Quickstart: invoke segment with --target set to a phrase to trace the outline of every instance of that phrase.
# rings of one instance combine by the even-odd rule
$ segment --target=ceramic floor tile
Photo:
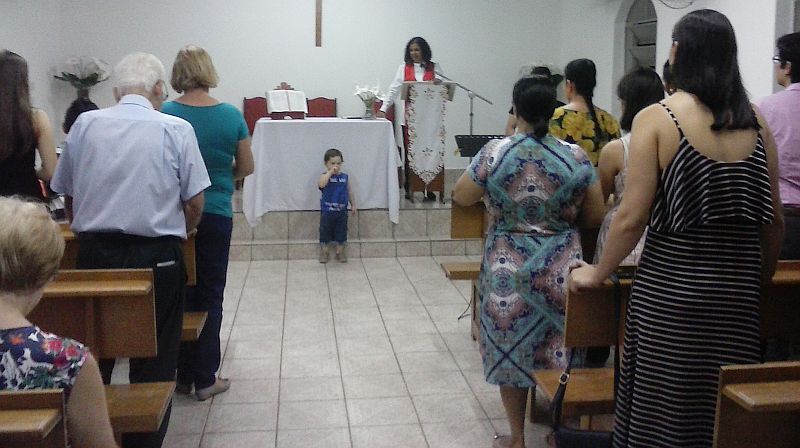
[[[344,385],[345,395],[348,400],[359,398],[375,398],[404,397],[408,396],[408,392],[403,377],[399,374],[368,375],[362,376],[343,376],[342,378]]]
[[[375,321],[381,321],[382,317],[377,307],[374,303],[370,306],[365,307],[361,306],[342,306],[334,309],[334,318],[337,325],[352,324],[356,322]],[[372,298],[371,292],[370,297]]]
[[[419,352],[439,352],[448,350],[444,340],[437,334],[413,334],[411,335],[391,336],[391,341],[396,353]]]
[[[347,448],[351,447],[349,432],[347,428],[334,428],[332,429],[285,430],[278,430],[278,437],[277,448]]]
[[[344,338],[345,337],[337,337],[338,343],[338,349],[341,354],[355,355],[364,354],[390,354],[392,351],[392,346],[388,337],[384,335],[377,336]]]
[[[499,398],[499,386],[486,382],[483,368],[479,370],[463,370],[461,371],[473,392],[477,394],[486,393],[495,393]]]
[[[268,403],[228,404],[212,404],[205,431],[210,433],[223,432],[266,431],[276,430],[277,412],[278,402],[270,402]]]
[[[281,384],[280,401],[336,400],[344,399],[342,384],[342,380],[340,376],[332,377],[302,378],[281,378]]]
[[[280,367],[280,358],[265,358],[263,359],[232,359],[224,361],[221,371],[221,376],[226,378],[235,379],[271,379],[279,377]]]
[[[425,307],[421,305],[415,305],[413,306],[384,306],[380,307],[380,312],[384,320],[412,320],[417,319],[430,320],[430,318]]]
[[[206,433],[203,438],[200,448],[275,448],[276,431],[254,431],[252,432],[220,433]],[[164,447],[167,448],[172,447],[165,442]]]
[[[164,439],[163,444],[164,447],[175,448],[199,448],[203,434],[178,434],[168,431]]]
[[[415,372],[456,371],[460,369],[453,359],[449,352],[413,352],[411,353],[398,353],[397,358],[403,373]]]
[[[465,370],[478,370],[483,368],[482,357],[481,359],[480,353],[474,350],[470,350],[466,351],[457,351],[451,352],[454,358],[460,369]]]
[[[428,318],[423,318],[420,319],[386,320],[385,324],[387,332],[390,336],[401,335],[430,334],[434,334],[438,332],[432,321]]]
[[[372,319],[371,320],[344,322],[336,322],[336,336],[344,338],[365,337],[384,335],[386,335],[386,329],[382,320],[378,319]]]
[[[478,342],[472,339],[470,332],[462,332],[458,333],[442,333],[441,336],[444,340],[449,350],[454,351],[478,351]]]
[[[328,400],[324,401],[299,401],[293,402],[281,401],[280,405],[278,426],[280,430],[291,429],[322,429],[348,427],[348,421],[344,400]]]
[[[243,341],[247,340],[254,341],[268,341],[272,343],[281,339],[282,335],[282,326],[277,323],[270,325],[239,325],[235,321],[230,336],[230,341]]]
[[[471,394],[472,392],[464,378],[460,372],[422,372],[420,373],[404,373],[404,377],[411,396],[444,394]]]
[[[232,379],[230,388],[227,392],[217,395],[213,399],[214,404],[254,403],[269,402],[274,402],[278,400],[279,384],[279,379],[258,379],[254,380]]]
[[[409,397],[396,397],[392,398],[379,398],[347,399],[347,408],[351,426],[368,426],[418,423],[417,415],[411,400]]]
[[[481,393],[476,395],[476,396],[487,416],[491,419],[497,419],[506,417],[505,409],[502,402],[500,394],[496,392],[494,393]]]
[[[282,359],[281,378],[300,378],[321,377],[340,376],[338,355],[333,355],[302,355],[298,356],[284,355]]]
[[[422,395],[412,397],[419,416],[422,423],[453,423],[483,420],[488,419],[476,397],[472,394],[467,394],[449,395],[442,394],[440,395]]]
[[[396,373],[400,372],[397,362],[393,354],[341,354],[340,359],[341,363],[342,375],[352,376],[365,375],[374,375]]]
[[[484,448],[492,446],[493,437],[496,432],[488,420],[472,422],[468,424],[464,422],[431,424],[423,423],[422,427],[425,435],[431,448]],[[527,445],[533,447],[539,447],[545,445]]]
[[[354,427],[351,430],[353,444],[353,448],[395,448],[399,447],[408,448],[429,448],[419,425],[392,425],[390,426]]]
[[[210,409],[210,403],[195,402],[194,406],[173,406],[171,412],[168,430],[172,435],[192,434],[200,434],[203,432]]]
[[[280,340],[274,341],[249,341],[235,340],[229,342],[225,354],[225,359],[259,359],[280,357],[281,353],[281,349]]]

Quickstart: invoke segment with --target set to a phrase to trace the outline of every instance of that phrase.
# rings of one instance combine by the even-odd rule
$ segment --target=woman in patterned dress
[[[54,277],[58,269],[65,245],[58,226],[51,218],[43,205],[25,202],[13,197],[0,197],[0,390],[63,389],[66,400],[66,424],[71,447],[116,448],[110,423],[103,386],[97,362],[82,343],[45,332],[24,317],[35,308],[42,296],[45,287]]]
[[[485,145],[455,186],[454,201],[466,207],[484,198],[490,220],[479,280],[481,311],[481,350],[487,382],[498,385],[512,434],[496,439],[494,447],[524,448],[524,415],[528,389],[534,386],[532,370],[564,368],[568,359],[563,340],[566,282],[569,267],[582,256],[577,225],[598,226],[604,214],[600,185],[590,160],[580,147],[563,143],[548,134],[548,123],[555,105],[555,89],[547,77],[535,76],[517,81],[513,93],[513,106],[518,119],[517,134]]]
[[[599,264],[572,270],[570,289],[575,290],[598,286],[633,248],[649,221],[648,232],[628,305],[613,440],[614,447],[712,447],[719,369],[722,365],[760,363],[759,324],[760,284],[774,273],[783,234],[783,225],[777,179],[777,157],[773,137],[749,102],[739,74],[734,30],[725,16],[713,10],[697,10],[686,15],[675,25],[670,56],[675,93],[663,102],[644,109],[634,119],[625,195],[610,229],[605,250]]]

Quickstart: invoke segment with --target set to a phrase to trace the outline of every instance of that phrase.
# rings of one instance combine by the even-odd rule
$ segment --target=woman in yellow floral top
[[[579,145],[587,154],[592,162],[596,166],[598,162],[600,150],[610,141],[620,137],[620,126],[616,119],[607,112],[595,106],[592,101],[593,93],[596,82],[596,66],[590,59],[578,59],[572,61],[566,66],[564,71],[566,80],[564,89],[568,104],[555,110],[550,123],[550,134],[562,140]]]

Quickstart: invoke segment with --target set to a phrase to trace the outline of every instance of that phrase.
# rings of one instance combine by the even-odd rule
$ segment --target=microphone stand
[[[474,100],[476,97],[482,100],[490,105],[494,104],[489,100],[465,86],[457,82],[456,82],[439,72],[436,72],[436,75],[441,78],[454,84],[458,87],[466,91],[470,101],[469,122],[469,135],[473,135],[474,107]]]

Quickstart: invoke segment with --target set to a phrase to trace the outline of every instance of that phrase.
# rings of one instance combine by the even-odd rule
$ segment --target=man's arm
[[[204,206],[204,192],[201,192],[196,195],[187,201],[183,203],[183,209],[185,217],[187,235],[195,229],[200,222]]]

